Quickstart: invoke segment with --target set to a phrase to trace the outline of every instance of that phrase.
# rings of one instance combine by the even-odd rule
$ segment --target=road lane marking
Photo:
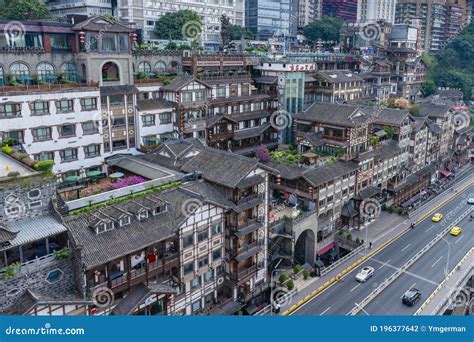
[[[428,232],[434,228],[436,227],[433,225],[431,227],[425,230],[425,232]]]
[[[360,284],[359,284],[355,286],[349,291],[352,292],[357,288],[362,285]]]
[[[454,243],[457,244],[464,236],[463,234],[461,237],[457,239]]]
[[[387,265],[388,264],[390,264],[388,263],[392,260],[390,259],[388,260],[381,265],[378,269],[380,269]]]
[[[403,299],[403,297],[405,293],[406,292],[411,289],[416,285],[416,281],[415,283],[412,284],[414,285],[412,285],[402,294],[400,298]]]
[[[329,307],[321,313],[320,316],[324,315],[325,313],[331,309],[331,307]]]
[[[411,246],[411,243],[410,243],[407,245],[401,250],[402,252]]]
[[[443,257],[444,256],[440,256],[432,265],[431,268],[433,268]]]

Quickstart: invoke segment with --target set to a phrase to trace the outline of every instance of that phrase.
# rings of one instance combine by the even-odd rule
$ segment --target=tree
[[[155,25],[154,31],[158,39],[167,39],[180,40],[188,38],[197,39],[202,31],[202,22],[200,17],[196,12],[189,10],[180,10],[180,11],[168,13],[159,18]]]
[[[11,0],[7,1],[2,1],[2,8],[4,8],[3,15],[1,15],[2,18],[10,20],[28,20],[45,19],[51,17],[51,15],[43,1],[37,0]]]
[[[421,112],[420,114],[420,106],[417,104],[415,104],[410,106],[409,111],[413,116],[420,116]]]
[[[255,35],[254,34],[243,27],[236,25],[231,25],[229,29],[230,38],[231,42],[233,40],[239,40],[243,38],[246,39],[254,39]]]
[[[311,42],[315,42],[320,39],[324,41],[339,41],[341,27],[343,23],[343,20],[339,18],[326,16],[322,16],[320,20],[315,21],[304,27],[304,33],[307,39]]]
[[[429,96],[437,93],[437,87],[435,83],[431,77],[429,76],[427,76],[422,86],[422,89],[425,96]]]

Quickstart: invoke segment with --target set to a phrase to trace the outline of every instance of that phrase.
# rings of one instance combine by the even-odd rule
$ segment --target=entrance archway
[[[310,229],[306,229],[301,233],[296,242],[295,247],[295,258],[301,265],[307,263],[313,265],[315,261],[315,252],[316,254],[315,248],[316,244],[314,232]]]

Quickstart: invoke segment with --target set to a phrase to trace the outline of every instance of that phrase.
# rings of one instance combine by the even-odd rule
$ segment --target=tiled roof
[[[11,231],[17,231],[18,233],[14,239],[10,241],[8,248],[14,246],[18,246],[43,239],[47,237],[53,236],[67,231],[66,227],[59,222],[52,216],[47,215],[42,217],[27,218],[14,222],[9,222],[9,227]]]
[[[410,115],[409,111],[405,110],[389,108],[383,108],[377,116],[376,115],[375,121],[376,123],[392,125],[401,125],[406,118]]]
[[[446,117],[450,109],[450,106],[432,104],[430,103],[425,103],[420,105],[420,114],[423,116],[438,118],[442,118]]]
[[[133,85],[118,85],[114,86],[101,86],[100,89],[100,95],[103,96],[119,95],[128,94],[138,94],[139,92],[138,88],[137,88]]]
[[[349,70],[328,70],[324,71],[321,71],[317,72],[316,77],[320,76],[325,79],[328,83],[337,83],[346,82],[359,81],[363,81],[363,79],[357,74]]]
[[[201,172],[203,178],[212,182],[232,188],[235,188],[239,182],[249,174],[249,173],[257,168],[258,164],[256,160],[241,156],[231,153],[208,148],[207,148],[191,159],[182,166],[182,170],[186,172],[192,172],[196,171]]]
[[[137,106],[136,106],[139,111],[151,110],[166,109],[172,109],[174,108],[174,104],[166,100],[162,99],[148,99],[146,100],[141,100],[137,101]]]
[[[314,122],[319,122],[329,124],[334,124],[349,127],[356,127],[363,124],[373,122],[374,117],[371,113],[372,111],[365,108],[353,105],[326,103],[313,103],[305,112],[298,114],[294,114],[295,118],[300,120]]]
[[[160,90],[164,91],[173,92],[177,92],[187,85],[194,81],[195,81],[202,84],[207,88],[211,88],[209,85],[193,76],[179,76],[175,78],[167,85],[164,85]]]
[[[241,140],[249,138],[258,136],[262,134],[268,129],[271,127],[271,124],[268,122],[256,127],[244,129],[238,131],[234,133],[234,140]]]

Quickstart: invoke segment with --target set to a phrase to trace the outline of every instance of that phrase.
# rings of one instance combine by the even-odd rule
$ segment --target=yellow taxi
[[[450,230],[450,234],[454,236],[458,236],[462,231],[462,229],[460,227],[456,226],[454,227]]]
[[[444,216],[440,213],[436,213],[432,218],[432,221],[435,222],[439,222],[443,217]]]

